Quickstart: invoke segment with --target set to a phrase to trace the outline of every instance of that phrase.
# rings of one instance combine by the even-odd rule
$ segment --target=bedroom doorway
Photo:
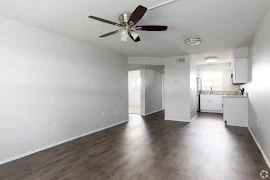
[[[141,114],[141,83],[140,70],[132,70],[134,71],[129,71],[128,74],[129,96],[129,114]]]

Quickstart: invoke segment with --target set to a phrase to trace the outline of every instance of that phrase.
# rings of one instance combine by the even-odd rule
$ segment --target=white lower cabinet
[[[222,95],[200,95],[200,111],[203,112],[218,113],[222,113]]]
[[[233,126],[248,127],[248,98],[224,98],[224,112],[223,117],[224,121],[226,121],[228,126]]]

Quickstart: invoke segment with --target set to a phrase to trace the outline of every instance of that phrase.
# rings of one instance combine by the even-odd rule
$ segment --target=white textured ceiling
[[[150,24],[163,25],[169,25],[168,32],[139,32],[142,40],[139,44],[131,41],[125,43],[121,41],[118,34],[106,38],[100,39],[99,36],[106,33],[117,29],[117,27],[89,19],[88,16],[92,15],[118,22],[118,17],[121,13],[128,12],[132,12],[138,5],[142,5],[146,7],[151,7],[163,2],[165,0],[62,0],[48,0],[44,1],[36,0],[0,0],[0,15],[8,17],[17,20],[45,29],[78,39],[91,42],[93,44],[130,56],[174,56],[192,53],[201,53],[218,52],[230,50],[235,47],[240,47],[248,45],[260,21],[270,7],[270,0],[180,0],[176,2],[147,12],[143,19],[137,24],[146,25]],[[195,47],[187,47],[183,42],[185,38],[195,36],[202,38],[203,43],[199,46]],[[131,50],[126,48],[131,46]]]

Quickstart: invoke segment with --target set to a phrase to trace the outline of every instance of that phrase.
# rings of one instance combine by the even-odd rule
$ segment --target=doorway
[[[133,70],[128,72],[128,78],[129,102],[129,114],[141,114],[141,79],[140,70]]]

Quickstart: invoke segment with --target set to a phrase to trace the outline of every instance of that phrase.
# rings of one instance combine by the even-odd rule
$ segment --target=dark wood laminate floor
[[[146,179],[151,180],[197,179],[216,180],[220,179],[229,180],[245,180],[260,179],[259,175],[260,171],[264,169],[269,170],[258,148],[252,138],[247,128],[226,127],[223,122],[221,115],[209,114],[200,114],[198,118],[191,123],[185,123],[169,121],[164,121],[163,111],[146,117],[143,119],[137,115],[130,115],[130,121],[126,123],[55,147],[18,160],[4,165],[0,166],[0,180],[40,180],[61,180],[65,179],[84,180],[90,180],[94,179],[103,180],[135,179],[142,180]]]

